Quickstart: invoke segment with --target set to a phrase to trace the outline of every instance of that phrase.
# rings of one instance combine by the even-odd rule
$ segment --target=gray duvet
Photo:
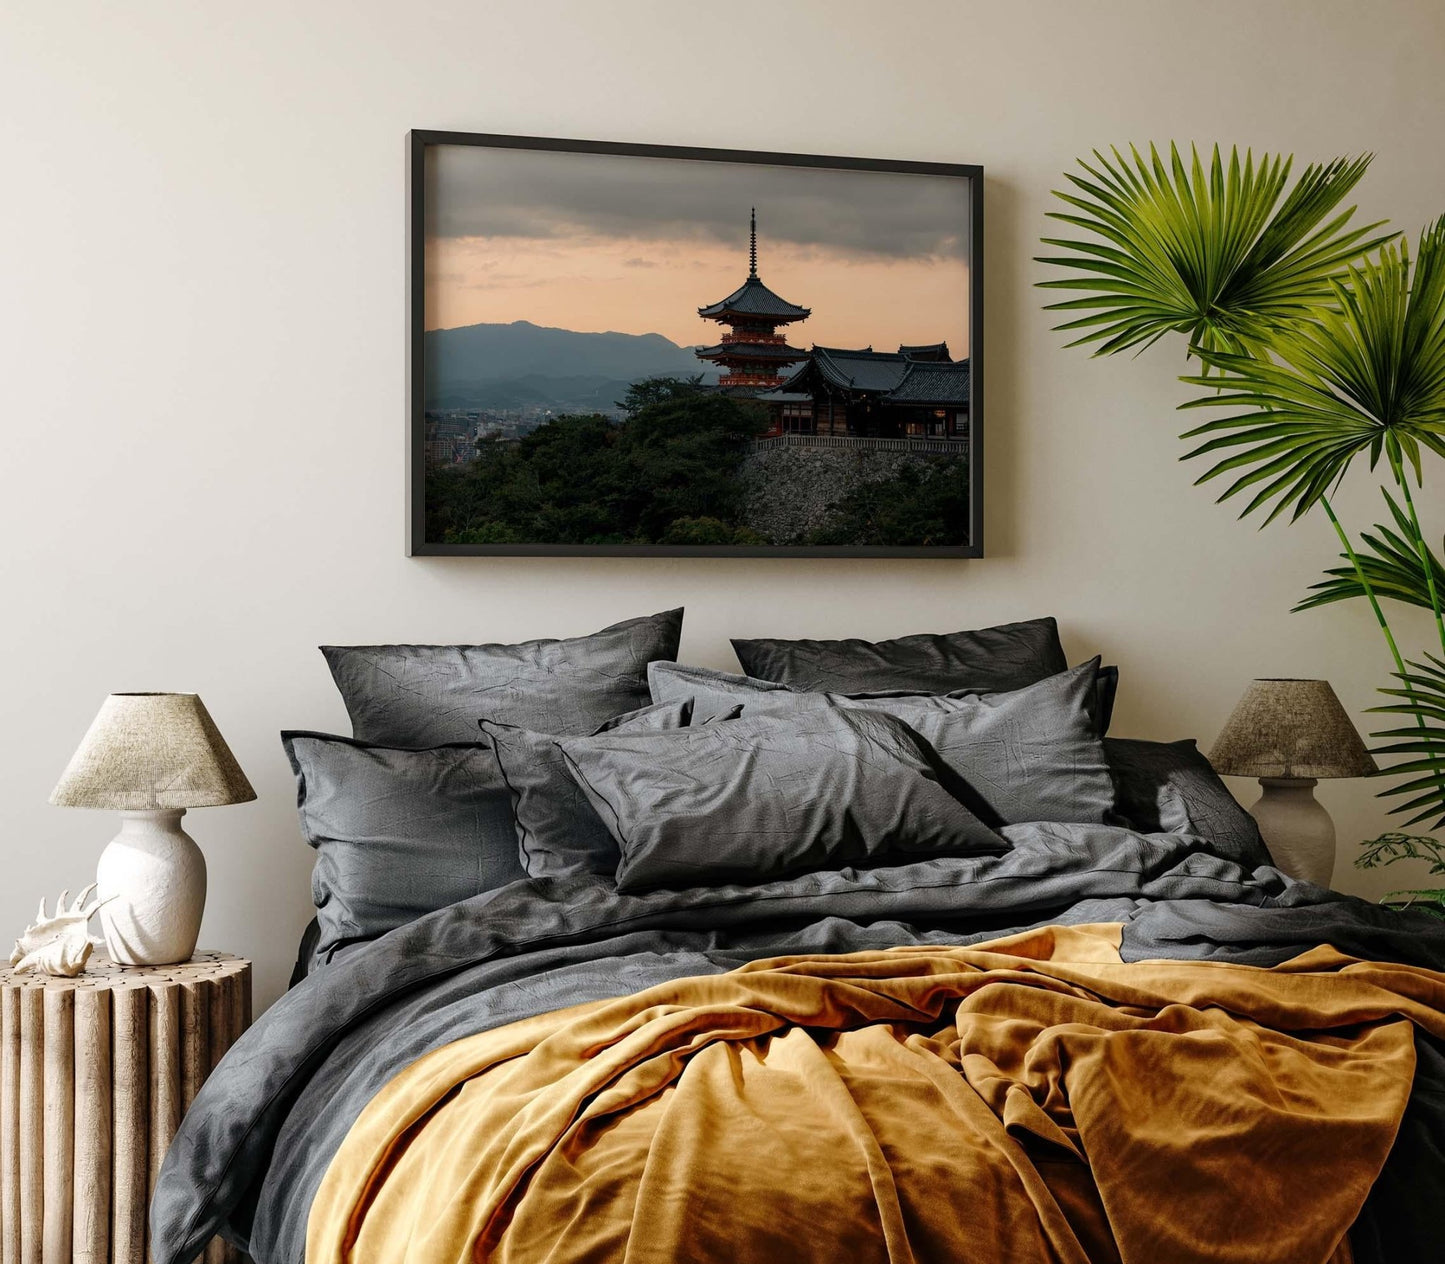
[[[157,1264],[182,1264],[218,1229],[264,1264],[301,1264],[310,1202],[333,1154],[364,1105],[398,1070],[449,1041],[562,1006],[629,993],[669,979],[725,971],[757,958],[803,952],[839,952],[924,942],[965,943],[1048,922],[1124,922],[1124,958],[1212,958],[1271,965],[1322,942],[1354,955],[1445,969],[1445,924],[1419,913],[1398,913],[1289,880],[1269,867],[1249,872],[1209,854],[1189,835],[1141,835],[1115,827],[1042,824],[1007,828],[1014,850],[1000,856],[925,859],[890,867],[813,873],[768,883],[620,894],[610,879],[588,876],[518,882],[427,915],[316,970],[259,1018],[202,1088],[164,1163],[152,1206],[153,1254]],[[1352,1236],[1358,1262],[1445,1259],[1445,1224],[1430,1208],[1445,1205],[1445,1051],[1421,1037],[1415,1091],[1394,1151]]]

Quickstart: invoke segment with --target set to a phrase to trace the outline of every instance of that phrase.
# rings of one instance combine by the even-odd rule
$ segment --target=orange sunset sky
[[[813,309],[811,318],[788,327],[791,344],[895,349],[899,344],[947,341],[956,359],[968,353],[968,181],[948,177],[433,145],[427,150],[426,330],[521,320],[573,330],[660,334],[683,346],[716,342],[720,327],[697,317],[695,309],[729,295],[748,275],[748,209],[757,206],[759,277],[786,300]]]

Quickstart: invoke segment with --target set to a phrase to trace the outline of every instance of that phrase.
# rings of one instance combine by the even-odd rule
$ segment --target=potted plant
[[[1375,754],[1392,760],[1382,771],[1406,778],[1383,789],[1403,827],[1366,843],[1356,863],[1365,869],[1406,859],[1429,861],[1431,874],[1445,874],[1445,844],[1433,836],[1408,832],[1425,822],[1436,833],[1445,827],[1445,570],[1425,539],[1414,500],[1430,455],[1445,456],[1445,216],[1423,229],[1412,260],[1407,242],[1378,224],[1351,226],[1355,208],[1339,206],[1368,168],[1369,156],[1310,166],[1290,188],[1291,158],[1231,154],[1227,165],[1216,145],[1207,168],[1195,149],[1187,166],[1173,144],[1167,164],[1155,148],[1095,154],[1057,195],[1070,209],[1049,214],[1086,235],[1043,240],[1062,252],[1039,260],[1069,271],[1040,285],[1077,294],[1047,306],[1070,316],[1056,328],[1076,334],[1069,346],[1092,345],[1096,356],[1149,346],[1169,334],[1183,334],[1196,369],[1180,379],[1203,392],[1180,406],[1216,414],[1182,436],[1195,444],[1181,459],[1209,461],[1197,483],[1221,481],[1220,501],[1242,500],[1241,517],[1299,520],[1317,509],[1327,517],[1343,549],[1341,559],[1295,608],[1302,611],[1340,600],[1365,599],[1374,612],[1395,668],[1377,711],[1394,718]],[[1362,459],[1372,473],[1384,466],[1390,484],[1382,489],[1390,521],[1354,538],[1337,517],[1330,497]],[[1390,601],[1432,610],[1441,648],[1406,658],[1384,611]],[[1392,892],[1387,903],[1424,903],[1445,915],[1445,887]]]

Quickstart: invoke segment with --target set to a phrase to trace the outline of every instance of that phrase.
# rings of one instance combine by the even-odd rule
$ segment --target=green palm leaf
[[[1381,488],[1395,524],[1395,529],[1377,524],[1373,533],[1362,532],[1360,538],[1364,547],[1357,553],[1360,569],[1375,595],[1428,609],[1432,609],[1432,600],[1419,545],[1414,538],[1414,526],[1386,488]],[[1310,593],[1293,608],[1297,612],[1368,595],[1359,574],[1347,554],[1340,554],[1346,565],[1325,571],[1330,578],[1310,586]],[[1438,592],[1445,592],[1445,566],[1425,544],[1424,551]]]
[[[1148,346],[1169,332],[1185,332],[1192,346],[1235,353],[1261,350],[1278,324],[1297,320],[1334,301],[1332,285],[1349,263],[1393,238],[1394,234],[1371,235],[1379,224],[1348,228],[1354,207],[1332,214],[1368,168],[1370,156],[1310,166],[1286,195],[1292,159],[1264,155],[1259,162],[1233,148],[1226,168],[1216,145],[1207,171],[1193,146],[1188,168],[1172,143],[1167,166],[1152,144],[1147,159],[1130,146],[1131,161],[1112,148],[1112,160],[1096,150],[1093,164],[1080,160],[1085,175],[1066,174],[1075,191],[1054,193],[1072,210],[1049,212],[1050,217],[1090,235],[1084,238],[1043,238],[1044,243],[1072,253],[1041,257],[1038,261],[1070,269],[1073,275],[1038,283],[1044,288],[1087,292],[1049,305],[1046,310],[1080,313],[1055,328],[1080,334],[1070,345],[1097,343],[1095,355]]]
[[[1398,832],[1390,832],[1365,843],[1355,863],[1359,869],[1370,869],[1388,866],[1403,860],[1415,860],[1429,862],[1431,874],[1445,874],[1445,846],[1434,838]]]
[[[1410,466],[1419,480],[1422,447],[1445,457],[1445,220],[1444,216],[1422,232],[1413,277],[1407,245],[1384,245],[1377,258],[1349,267],[1344,280],[1331,282],[1337,309],[1317,308],[1309,321],[1275,329],[1268,344],[1275,361],[1198,346],[1195,350],[1206,366],[1222,376],[1194,375],[1183,380],[1218,392],[1185,403],[1184,408],[1225,408],[1231,414],[1190,430],[1182,437],[1205,440],[1182,459],[1210,456],[1216,460],[1197,482],[1229,476],[1221,501],[1249,492],[1241,518],[1268,506],[1267,522],[1288,511],[1296,519],[1331,491],[1357,456],[1367,452],[1372,468],[1384,452],[1393,466]]]
[[[1384,770],[1391,774],[1408,776],[1409,780],[1381,791],[1382,797],[1410,796],[1391,810],[1393,814],[1412,814],[1405,827],[1436,817],[1431,829],[1445,828],[1445,661],[1427,653],[1427,662],[1410,662],[1410,671],[1394,674],[1403,687],[1381,689],[1381,693],[1401,700],[1370,709],[1377,713],[1411,716],[1415,723],[1410,726],[1381,730],[1372,736],[1391,740],[1388,745],[1377,749],[1374,754],[1401,760]]]

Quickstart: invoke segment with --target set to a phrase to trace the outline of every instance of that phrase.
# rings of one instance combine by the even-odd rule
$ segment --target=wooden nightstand
[[[172,966],[124,967],[93,958],[85,973],[71,980],[0,969],[0,1264],[146,1264],[149,1198],[157,1172],[182,1115],[221,1056],[251,1022],[251,965],[227,953],[199,952],[188,962]],[[206,1264],[229,1264],[244,1258],[217,1238],[204,1251]]]

